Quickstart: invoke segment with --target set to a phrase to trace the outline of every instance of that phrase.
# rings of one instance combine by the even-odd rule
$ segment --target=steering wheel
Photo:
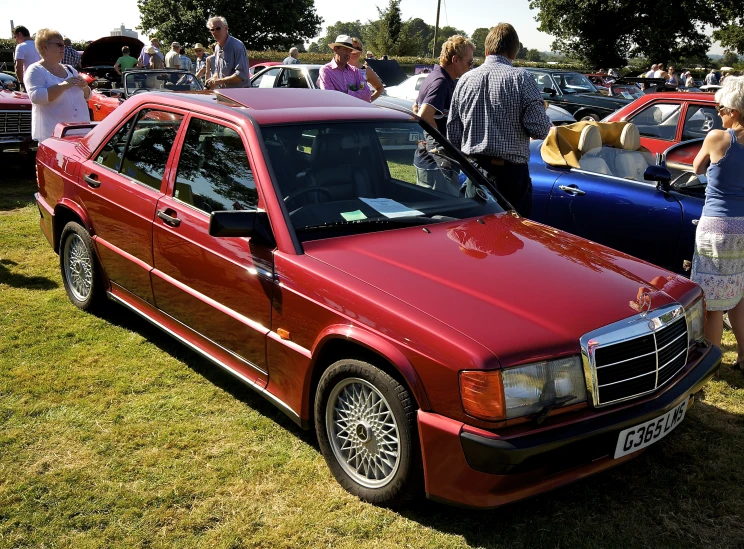
[[[315,192],[319,192],[326,195],[327,197],[332,199],[333,197],[332,193],[327,189],[323,187],[306,187],[295,191],[286,196],[283,200],[287,203],[299,197],[309,193]]]
[[[706,133],[710,131],[714,128],[714,118],[710,113],[706,112],[704,112],[705,121],[701,127],[701,131],[706,132]]]

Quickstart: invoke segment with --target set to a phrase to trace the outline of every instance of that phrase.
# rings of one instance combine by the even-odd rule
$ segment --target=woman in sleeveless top
[[[62,35],[56,31],[48,29],[41,29],[36,33],[35,46],[43,60],[31,65],[24,75],[24,83],[32,104],[32,137],[39,142],[51,136],[57,124],[63,122],[90,122],[87,100],[90,96],[92,90],[72,66],[61,64],[65,48]]]
[[[383,93],[384,87],[382,82],[378,75],[362,60],[363,44],[358,38],[352,36],[351,41],[355,49],[352,52],[348,63],[358,68],[362,73],[367,83],[370,87],[372,91],[372,95],[370,101],[373,101]]]
[[[717,109],[725,130],[710,130],[693,164],[694,171],[699,174],[706,172],[708,181],[703,211],[697,227],[691,279],[702,286],[706,301],[706,337],[717,346],[721,345],[724,311],[729,311],[729,318],[740,349],[735,366],[740,368],[744,360],[744,307],[742,300],[744,289],[744,77],[733,77],[726,79],[723,88],[716,93]]]

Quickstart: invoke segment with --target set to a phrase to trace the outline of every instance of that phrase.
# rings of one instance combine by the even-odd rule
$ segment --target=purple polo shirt
[[[331,62],[320,68],[318,82],[318,87],[322,89],[339,91],[361,99],[370,102],[372,94],[364,76],[358,68],[347,64],[345,68],[341,69],[336,62],[334,58]]]

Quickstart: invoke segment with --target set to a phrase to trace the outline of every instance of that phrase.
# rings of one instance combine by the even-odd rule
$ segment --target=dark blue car
[[[584,237],[681,274],[686,274],[693,252],[696,226],[704,203],[705,178],[691,173],[691,161],[702,140],[674,145],[664,153],[672,180],[647,173],[648,167],[657,165],[657,159],[637,146],[632,151],[621,147],[611,147],[602,141],[586,144],[584,150],[571,151],[580,157],[578,167],[546,163],[541,153],[542,141],[532,141],[531,146],[530,169],[533,185],[533,204],[530,219]],[[645,175],[662,181],[645,180]]]

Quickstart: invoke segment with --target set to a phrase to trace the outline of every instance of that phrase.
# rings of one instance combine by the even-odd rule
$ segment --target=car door
[[[173,183],[158,202],[153,237],[154,268],[152,272],[152,283],[156,307],[229,352],[238,359],[240,373],[255,382],[266,382],[265,337],[271,327],[271,302],[273,282],[273,250],[244,238],[216,238],[208,235],[211,211],[254,209],[258,207],[258,194],[247,154],[238,128],[213,119],[191,116],[184,134]]]
[[[251,87],[256,88],[271,88],[275,86],[275,82],[281,71],[281,67],[277,67],[268,69],[254,76],[254,77],[251,81]]]
[[[92,236],[101,265],[110,281],[148,302],[154,303],[149,272],[152,267],[152,225],[175,138],[183,119],[183,114],[173,111],[144,108],[124,122],[94,155],[82,165],[78,190],[80,200],[88,214],[92,227]]]
[[[653,153],[662,153],[675,142],[679,141],[678,133],[679,123],[682,107],[682,102],[664,98],[648,103],[642,110],[626,119],[636,125],[641,136],[641,144]]]
[[[547,224],[640,258],[665,268],[680,267],[674,263],[679,239],[682,213],[680,204],[672,194],[660,191],[652,184],[593,173],[578,169],[573,169],[558,178],[554,184],[548,204]]]

